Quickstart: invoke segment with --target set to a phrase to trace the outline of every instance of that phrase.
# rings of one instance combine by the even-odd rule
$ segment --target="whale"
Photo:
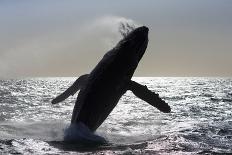
[[[80,123],[83,124],[92,132],[96,131],[101,124],[102,124],[118,103],[121,97],[129,90],[136,96],[143,100],[152,106],[165,113],[169,113],[171,110],[170,106],[162,99],[160,98],[158,94],[148,89],[146,85],[140,84],[132,80],[133,75],[137,67],[147,48],[148,42],[148,37],[149,29],[145,26],[140,26],[142,27],[135,28],[119,41],[115,47],[106,53],[100,61],[95,67],[89,74],[85,74],[81,76],[65,91],[52,100],[52,104],[56,104],[60,102],[79,91],[75,104],[72,115],[71,124],[76,124]]]

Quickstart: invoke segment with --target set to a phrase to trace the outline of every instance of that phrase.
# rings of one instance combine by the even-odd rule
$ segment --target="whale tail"
[[[51,101],[52,104],[56,104],[60,102],[61,102],[67,98],[71,95],[73,95],[79,90],[85,86],[87,82],[89,74],[85,74],[81,76],[68,88],[68,89],[58,96]]]
[[[145,101],[151,105],[155,107],[161,111],[165,113],[167,113],[171,112],[171,109],[169,105],[163,100],[159,97],[159,95],[151,91],[147,88],[147,86],[142,85],[134,81],[130,81],[128,87],[128,89],[132,91],[134,95],[135,95],[141,99]]]

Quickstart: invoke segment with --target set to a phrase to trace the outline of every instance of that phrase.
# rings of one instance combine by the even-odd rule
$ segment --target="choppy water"
[[[50,101],[57,95],[66,89],[76,79],[72,78],[36,78],[32,79],[0,80],[0,154],[74,154],[78,153],[85,154],[93,153],[100,154],[195,154],[219,154],[232,153],[232,78],[134,78],[134,80],[146,85],[152,90],[160,94],[160,96],[168,102],[172,108],[172,112],[168,114],[164,114],[136,97],[129,91],[122,97],[118,105],[103,124],[97,131],[98,134],[106,138],[110,143],[106,146],[102,146],[98,148],[85,148],[72,144],[67,144],[62,142],[64,129],[68,126],[75,101],[76,95],[57,105],[51,105]]]

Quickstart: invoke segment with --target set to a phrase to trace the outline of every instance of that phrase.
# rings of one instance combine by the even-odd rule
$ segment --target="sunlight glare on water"
[[[141,77],[132,79],[146,86],[151,90],[155,92],[171,106],[172,112],[168,114],[162,113],[145,102],[134,96],[132,92],[127,91],[120,100],[118,104],[106,120],[97,131],[97,134],[102,136],[109,141],[109,145],[103,149],[88,150],[82,151],[75,150],[76,146],[65,150],[62,141],[65,128],[69,125],[74,104],[78,93],[55,106],[50,103],[52,99],[65,90],[75,81],[75,78],[45,78],[23,79],[0,80],[0,102],[1,106],[0,113],[0,132],[1,136],[0,143],[0,153],[45,154],[72,154],[78,152],[86,153],[90,152],[98,154],[102,153],[119,154],[127,153],[142,154],[146,153],[155,154],[166,154],[164,153],[179,154],[214,153],[232,153],[232,110],[231,106],[232,102],[232,78],[167,78]]]

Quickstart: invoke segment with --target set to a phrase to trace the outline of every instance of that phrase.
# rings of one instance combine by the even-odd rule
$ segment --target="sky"
[[[140,63],[136,71],[134,76],[223,76],[232,77],[232,1],[230,0],[120,0],[97,0],[99,1],[85,0],[81,1],[77,0],[43,0],[39,1],[33,0],[0,0],[0,78],[17,77],[74,77],[91,72],[91,71],[101,59],[105,53],[115,46],[121,38],[118,29],[121,22],[131,23],[138,26],[143,25],[149,27],[149,41],[147,50]]]

